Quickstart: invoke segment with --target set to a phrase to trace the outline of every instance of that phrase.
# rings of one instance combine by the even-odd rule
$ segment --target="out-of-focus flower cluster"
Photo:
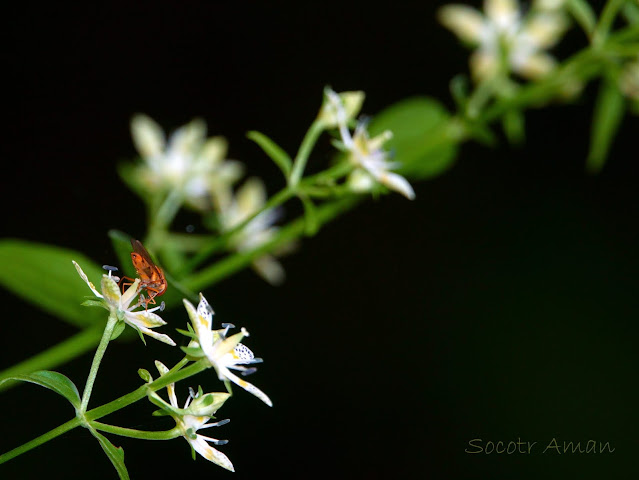
[[[518,0],[485,0],[483,13],[469,6],[456,4],[443,7],[439,13],[440,21],[463,41],[476,48],[470,58],[470,68],[474,78],[479,81],[512,72],[529,79],[536,79],[546,75],[556,67],[556,60],[546,52],[558,42],[568,26],[568,16],[563,12],[563,0],[540,0],[534,1],[530,10],[523,16]]]
[[[235,187],[244,173],[245,167],[240,161],[226,159],[227,141],[219,136],[207,138],[205,121],[196,119],[174,131],[167,140],[164,131],[155,121],[145,115],[136,115],[131,122],[131,131],[134,143],[142,159],[132,172],[129,182],[135,182],[137,187],[150,198],[174,196],[180,202],[204,214],[213,215],[216,221],[206,223],[215,226],[218,234],[237,229],[229,238],[228,245],[234,250],[244,252],[257,248],[272,239],[277,230],[274,224],[282,212],[275,210],[263,210],[266,203],[266,188],[259,178],[250,178],[237,188]],[[268,282],[276,285],[283,282],[285,275],[284,270],[273,254],[259,257],[253,263],[254,269]],[[236,227],[254,217],[240,229]],[[287,252],[288,248],[283,248],[275,254]]]

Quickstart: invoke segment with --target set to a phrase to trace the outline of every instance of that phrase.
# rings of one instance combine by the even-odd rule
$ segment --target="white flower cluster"
[[[463,41],[477,48],[470,57],[471,72],[477,80],[486,80],[500,73],[512,72],[530,79],[539,78],[549,73],[556,66],[556,60],[545,51],[558,42],[568,26],[567,17],[562,10],[563,2],[559,0],[539,0],[534,2],[528,14],[522,15],[518,0],[484,0],[484,13],[465,5],[447,5],[440,10],[440,21]]]

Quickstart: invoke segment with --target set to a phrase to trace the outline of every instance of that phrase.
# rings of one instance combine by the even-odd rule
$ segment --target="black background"
[[[602,174],[590,177],[584,170],[595,88],[589,87],[580,102],[527,113],[527,144],[522,148],[463,145],[456,165],[441,177],[414,185],[418,197],[413,203],[396,194],[369,202],[326,227],[284,263],[289,279],[280,289],[271,287],[247,270],[204,292],[217,312],[216,320],[245,326],[252,334],[246,343],[266,361],[251,380],[269,394],[276,405],[271,409],[240,389],[218,414],[232,423],[205,433],[231,441],[221,448],[236,465],[235,479],[271,475],[281,478],[636,478],[637,265],[637,119],[627,118]],[[246,2],[230,7],[207,2],[176,4],[145,2],[66,6],[23,2],[10,8],[5,19],[3,181],[3,234],[82,250],[100,264],[116,262],[105,232],[115,227],[140,237],[144,232],[144,207],[116,176],[116,163],[136,156],[127,130],[132,114],[143,111],[171,130],[199,115],[207,121],[210,133],[227,136],[232,157],[247,163],[249,173],[263,177],[272,193],[283,185],[279,172],[244,134],[252,128],[266,133],[293,153],[320,106],[323,86],[367,91],[363,112],[370,115],[407,96],[428,94],[449,105],[448,80],[466,67],[467,52],[434,20],[438,2],[337,7],[315,2],[293,8],[269,9]],[[77,429],[0,467],[1,478],[116,478],[114,470],[88,432]],[[71,408],[55,394],[27,385],[0,394],[1,451],[6,451],[71,418]],[[3,292],[0,367],[9,366],[72,335],[76,330]],[[110,436],[124,450],[132,479],[232,475],[200,458],[193,462],[185,441],[147,442]],[[154,358],[172,365],[180,353],[151,341],[110,345],[90,403],[95,407],[139,386],[138,367],[152,370]],[[464,452],[470,439],[537,442],[531,455],[471,455]],[[609,441],[616,451],[606,455],[560,455],[541,452],[554,436],[559,441]],[[150,416],[153,407],[142,402],[106,420],[139,429],[170,429],[171,421]],[[88,354],[58,369],[82,386],[92,357]],[[584,43],[575,29],[557,51],[565,56]],[[211,372],[194,379],[209,391],[222,388]],[[312,161],[325,163],[332,150],[323,139]],[[175,310],[166,317],[171,327],[184,326],[186,313]],[[181,401],[187,393],[185,383],[177,388]],[[184,217],[177,226],[194,222]]]

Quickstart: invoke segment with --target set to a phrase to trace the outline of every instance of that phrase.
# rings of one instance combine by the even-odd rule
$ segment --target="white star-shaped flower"
[[[227,141],[221,137],[206,138],[206,124],[201,120],[194,120],[174,132],[167,142],[163,131],[159,125],[146,115],[136,115],[131,121],[131,131],[134,143],[144,162],[139,168],[138,175],[144,187],[152,191],[177,191],[189,205],[200,210],[211,209],[211,204],[220,201],[219,197],[225,198],[230,188],[242,175],[243,167],[239,161],[224,160],[227,149]]]
[[[478,80],[489,78],[497,74],[505,61],[507,69],[524,77],[534,79],[548,74],[556,65],[555,59],[545,51],[557,43],[566,29],[567,25],[566,16],[562,13],[559,4],[553,9],[542,3],[523,18],[517,0],[484,0],[484,14],[474,8],[464,5],[447,5],[440,10],[440,21],[462,40],[477,47],[470,60],[471,71]]]
[[[229,230],[240,224],[263,208],[267,199],[266,190],[262,181],[257,178],[248,178],[238,190],[236,194],[229,197],[227,202],[222,205],[219,214],[220,222],[224,231]],[[230,244],[239,252],[251,251],[269,241],[276,235],[278,229],[274,224],[281,214],[281,210],[275,209],[271,209],[261,212],[230,238]],[[291,246],[286,246],[271,254],[264,254],[253,261],[252,265],[255,271],[267,281],[273,285],[280,285],[285,279],[285,271],[275,255],[287,253]]]
[[[382,147],[384,143],[392,137],[392,132],[386,131],[375,137],[370,138],[364,121],[360,121],[352,136],[347,124],[351,115],[347,113],[346,106],[342,97],[330,89],[325,89],[326,104],[331,105],[335,122],[339,130],[341,142],[336,142],[336,146],[347,153],[349,161],[357,167],[349,177],[349,186],[356,191],[368,191],[373,187],[375,182],[382,184],[390,189],[398,192],[411,200],[415,198],[414,190],[408,181],[402,176],[390,170],[400,166],[388,160],[388,153]]]
[[[140,301],[132,302],[138,298],[138,292],[140,280],[136,279],[132,285],[121,295],[119,286],[111,275],[110,270],[108,275],[104,274],[101,281],[101,294],[96,288],[77,263],[74,260],[73,263],[80,276],[87,284],[95,296],[103,300],[104,307],[114,314],[117,318],[139,331],[164,343],[175,346],[175,342],[167,335],[158,333],[150,329],[165,325],[166,323],[161,317],[153,312],[163,308],[160,306],[150,309],[134,310],[142,305]]]
[[[163,408],[166,404],[166,409],[175,421],[182,435],[196,452],[206,459],[230,471],[234,471],[233,465],[226,455],[214,448],[209,444],[220,445],[226,444],[227,440],[219,440],[196,433],[198,430],[223,425],[229,420],[209,423],[210,418],[222,405],[230,394],[218,393],[206,394],[213,397],[213,401],[207,406],[206,411],[200,408],[202,415],[196,415],[185,413],[191,410],[196,410],[191,402],[196,403],[201,398],[192,391],[183,408],[179,409],[174,382],[166,386],[169,394],[170,407],[158,396],[154,395],[155,403],[159,403]],[[165,375],[169,370],[165,365],[156,360],[156,366],[161,375]]]
[[[212,325],[214,312],[202,294],[200,294],[200,301],[196,309],[188,300],[184,299],[184,304],[194,329],[194,339],[189,345],[190,349],[199,348],[210,364],[216,371],[220,380],[233,382],[258,398],[271,407],[273,403],[266,394],[250,383],[240,378],[229,370],[239,370],[244,374],[252,373],[255,368],[245,367],[250,364],[261,363],[263,359],[255,358],[251,350],[240,342],[244,336],[248,336],[248,332],[243,327],[240,333],[227,337],[228,330],[232,326],[227,324],[222,330],[213,330]]]

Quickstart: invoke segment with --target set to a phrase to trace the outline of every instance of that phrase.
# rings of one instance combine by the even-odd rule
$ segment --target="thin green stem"
[[[95,421],[94,421],[89,424],[97,430],[125,437],[149,440],[168,440],[179,437],[181,434],[178,427],[165,431],[147,431],[132,429],[110,425]]]
[[[247,266],[255,259],[262,255],[271,251],[276,248],[304,235],[306,224],[305,217],[300,217],[279,230],[274,238],[255,249],[248,252],[239,252],[220,261],[194,274],[184,281],[184,285],[188,288],[195,291],[212,285]],[[361,197],[349,196],[349,197],[325,204],[317,208],[317,219],[319,226],[331,220],[354,206]]]
[[[235,234],[241,230],[256,217],[267,210],[280,206],[295,195],[295,191],[289,187],[285,187],[269,199],[262,208],[252,214],[245,219],[226,231],[216,239],[204,246],[201,251],[190,259],[178,273],[180,275],[184,275],[190,272],[212,255],[222,248],[226,246],[230,238]]]
[[[153,383],[143,385],[135,390],[108,403],[88,411],[84,414],[84,418],[87,422],[91,422],[123,408],[136,402],[146,397],[149,392],[154,392],[165,387],[171,383],[175,383],[207,369],[209,365],[203,361],[197,362],[183,369],[175,370],[178,366],[183,364],[184,360],[176,365],[170,372],[157,379]],[[0,456],[0,464],[12,459],[60,435],[83,424],[79,417],[73,419],[30,441]]]
[[[293,167],[289,181],[289,186],[295,189],[301,179],[311,152],[314,146],[324,129],[324,124],[316,119],[309,128],[301,144],[297,154],[294,160]]]
[[[102,331],[101,324],[94,327],[87,328],[54,346],[30,358],[8,368],[0,373],[0,379],[33,372],[39,370],[50,370],[86,352],[95,347],[101,337]],[[6,389],[19,383],[14,381],[8,381],[0,384],[0,391]]]
[[[175,383],[207,369],[209,365],[201,361],[179,370],[174,370],[176,367],[166,374],[149,384],[143,385],[137,389],[110,402],[86,412],[85,418],[89,421],[98,419],[134,403],[147,396],[148,392],[154,392],[165,387],[171,383]]]
[[[606,39],[614,21],[620,9],[627,0],[609,0],[604,7],[600,16],[599,21],[595,29],[592,42],[594,47],[601,47]]]
[[[80,421],[77,417],[67,422],[32,440],[1,455],[0,456],[0,464],[4,463],[20,455],[61,435],[66,432],[80,426]]]
[[[101,361],[106,350],[115,326],[118,320],[112,312],[109,317],[100,342],[96,351],[82,397],[82,401],[79,413],[82,414],[86,411],[93,387]]]

